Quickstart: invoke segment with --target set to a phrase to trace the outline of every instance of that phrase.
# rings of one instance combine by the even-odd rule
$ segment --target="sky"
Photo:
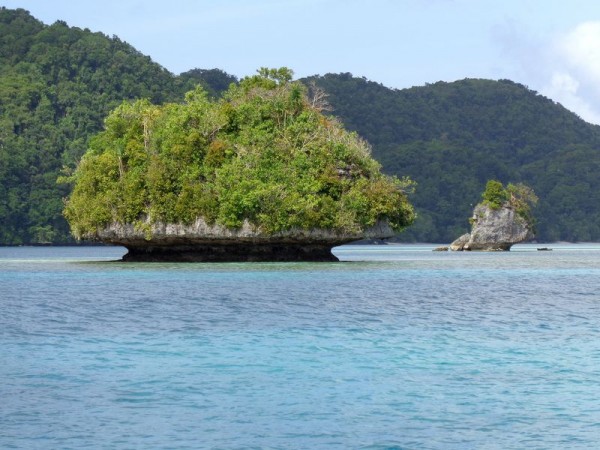
[[[349,72],[392,88],[404,88],[442,81],[449,82],[466,78],[508,79],[521,83],[561,104],[589,122],[600,124],[600,0],[244,0],[76,0],[0,0],[0,6],[27,9],[38,19],[47,24],[64,19],[69,25],[117,36],[175,74],[196,68],[218,68],[240,77],[254,74],[259,67],[290,67],[297,78],[317,74]]]

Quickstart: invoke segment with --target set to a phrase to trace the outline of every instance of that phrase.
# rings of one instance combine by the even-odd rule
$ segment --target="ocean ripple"
[[[102,248],[0,250],[1,305],[0,438],[1,448],[275,448],[448,449],[595,448],[600,446],[600,301],[600,247],[557,247],[554,252],[519,251],[495,254],[440,254],[423,247],[343,247],[336,251],[345,262],[337,264],[125,264],[116,262],[118,249]]]

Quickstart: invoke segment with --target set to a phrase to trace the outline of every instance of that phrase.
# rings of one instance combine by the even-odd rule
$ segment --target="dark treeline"
[[[307,80],[315,83],[327,92],[335,114],[341,118],[348,128],[356,131],[372,144],[374,156],[388,173],[408,175],[418,184],[412,199],[419,216],[414,225],[398,238],[405,241],[449,242],[469,229],[468,218],[488,180],[495,179],[505,182],[524,183],[532,187],[540,199],[534,214],[537,219],[538,239],[545,241],[600,241],[600,127],[587,123],[560,105],[519,84],[506,80],[497,81],[470,79],[449,83],[441,82],[411,89],[394,90],[349,74],[329,74]]]
[[[62,216],[63,200],[69,188],[56,182],[63,169],[72,170],[88,146],[89,138],[102,129],[104,116],[125,99],[146,98],[155,103],[182,99],[185,93],[200,83],[212,96],[223,90],[236,78],[217,70],[195,70],[175,76],[118,38],[69,26],[61,20],[49,26],[33,18],[27,11],[2,8],[0,12],[0,244],[51,243],[72,242],[66,222]]]
[[[600,128],[586,123],[561,106],[512,81],[467,80],[396,90],[347,74],[330,74],[302,80],[308,85],[315,84],[325,90],[335,115],[372,144],[373,154],[389,174],[408,175],[419,184],[412,199],[420,218],[399,239],[411,241],[448,242],[468,229],[468,217],[488,179],[531,185],[541,199],[535,212],[540,240],[600,241],[599,169],[600,165]],[[176,76],[116,37],[68,26],[62,21],[46,26],[25,11],[2,8],[0,12],[0,244],[72,243],[62,209],[69,187],[55,182],[60,175],[72,171],[87,148],[90,137],[102,129],[104,117],[125,99],[145,98],[156,104],[182,100],[185,93],[199,84],[215,98],[237,79],[218,69],[195,69]]]

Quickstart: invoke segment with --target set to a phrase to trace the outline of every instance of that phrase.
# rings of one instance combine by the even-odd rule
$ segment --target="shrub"
[[[371,158],[369,145],[353,133],[346,131],[338,121],[323,114],[308,98],[304,86],[291,80],[291,71],[284,69],[261,69],[258,75],[244,79],[238,86],[232,85],[221,100],[210,100],[200,87],[187,94],[184,103],[156,106],[145,100],[123,104],[110,113],[105,122],[105,130],[96,137],[72,178],[74,188],[64,210],[75,237],[93,236],[97,230],[113,222],[146,224],[155,222],[190,223],[199,217],[232,228],[239,227],[246,221],[268,233],[292,229],[330,228],[347,231],[361,230],[385,218],[398,232],[413,222],[414,211],[406,196],[413,182],[383,175],[377,162]]]

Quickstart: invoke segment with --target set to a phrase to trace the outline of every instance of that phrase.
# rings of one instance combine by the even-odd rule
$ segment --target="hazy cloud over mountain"
[[[583,119],[600,124],[600,21],[594,21],[580,24],[565,35],[559,36],[554,44],[553,53],[556,58],[556,66],[553,71],[547,89],[548,95],[568,108],[578,113]]]

